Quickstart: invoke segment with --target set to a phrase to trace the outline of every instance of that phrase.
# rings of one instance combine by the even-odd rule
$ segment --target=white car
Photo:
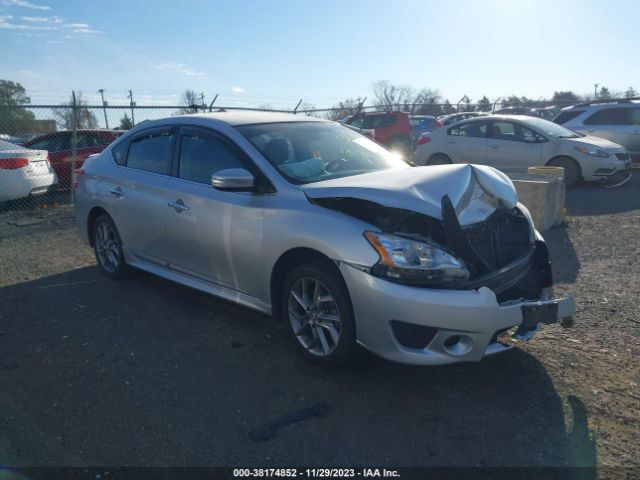
[[[34,150],[12,144],[4,141],[0,141],[0,203],[33,195],[41,194],[54,189],[58,183],[57,177],[48,160],[48,152],[44,150]]]
[[[629,154],[624,147],[602,138],[583,135],[541,118],[525,116],[501,116],[495,115],[467,120],[423,135],[419,138],[417,148],[413,155],[413,162],[419,165],[431,165],[451,163],[468,163],[489,165],[507,173],[526,172],[527,167],[545,165],[565,167],[565,183],[570,187],[581,180],[589,181],[601,180],[614,175],[630,175],[631,162]]]

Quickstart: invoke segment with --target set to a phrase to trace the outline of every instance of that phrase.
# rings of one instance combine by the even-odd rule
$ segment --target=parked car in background
[[[410,115],[411,133],[412,141],[416,141],[419,136],[423,133],[431,132],[432,131],[443,126],[442,122],[433,116],[425,115]]]
[[[631,162],[628,153],[624,147],[602,138],[583,135],[541,118],[522,116],[491,116],[472,119],[421,136],[418,146],[413,156],[413,162],[419,165],[430,165],[452,163],[473,163],[489,165],[507,173],[524,172],[530,166],[546,165],[559,166],[565,168],[565,181],[568,186],[573,186],[581,180],[591,181],[605,179],[613,175],[626,174],[630,175]]]
[[[375,132],[373,129],[369,129],[359,128],[350,124],[342,123],[342,125],[352,130],[362,134],[374,140],[375,140]]]
[[[58,177],[60,188],[69,188],[71,183],[72,157],[73,152],[72,147],[73,131],[58,131],[35,137],[23,143],[25,147],[49,151],[49,160]],[[89,155],[99,153],[125,131],[121,130],[91,129],[82,129],[77,131],[76,169],[80,167]]]
[[[261,112],[219,112],[175,117],[140,124],[84,164],[76,192],[76,220],[79,235],[93,246],[99,267],[108,278],[123,278],[129,265],[280,318],[294,344],[305,358],[328,366],[347,362],[359,344],[383,357],[400,362],[425,365],[475,361],[511,348],[499,342],[497,334],[516,326],[514,337],[529,340],[543,323],[554,323],[575,313],[573,298],[553,298],[549,253],[526,208],[517,202],[516,190],[505,175],[487,166],[453,165],[413,168],[377,143],[332,121]]]
[[[459,121],[465,120],[469,118],[473,118],[481,116],[486,116],[489,114],[485,112],[462,112],[458,113],[439,116],[438,119],[444,126],[450,125]]]
[[[625,147],[635,161],[640,161],[640,99],[625,99],[594,102],[586,102],[565,108],[552,120],[556,123],[584,134],[596,136],[610,140]]]
[[[520,106],[512,106],[501,108],[492,112],[493,114],[500,115],[517,115],[536,116],[540,116],[536,113],[536,109],[530,107]]]
[[[412,151],[412,129],[408,113],[397,111],[389,112],[363,112],[359,114],[346,117],[342,123],[361,129],[375,130],[375,140],[392,149],[408,157]]]
[[[0,140],[0,202],[18,199],[32,195],[42,194],[57,188],[58,179],[47,158],[47,151],[30,149]]]

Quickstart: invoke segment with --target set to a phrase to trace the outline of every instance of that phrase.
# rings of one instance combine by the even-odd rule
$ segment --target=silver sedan
[[[85,163],[77,173],[76,209],[78,234],[94,248],[99,266],[107,277],[121,279],[132,266],[277,317],[286,322],[292,340],[304,357],[329,366],[343,363],[356,352],[358,344],[392,361],[426,365],[478,360],[509,348],[498,336],[508,330],[519,339],[530,339],[541,324],[556,322],[573,315],[575,308],[572,298],[553,298],[548,251],[507,176],[487,166],[459,165],[414,168],[378,144],[336,123],[291,115],[221,112],[210,114],[182,116],[142,123]]]

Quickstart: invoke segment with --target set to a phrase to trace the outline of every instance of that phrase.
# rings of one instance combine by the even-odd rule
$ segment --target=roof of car
[[[219,111],[208,113],[200,113],[171,117],[172,119],[183,118],[199,118],[216,120],[224,122],[232,126],[237,126],[241,125],[265,123],[290,122],[311,121],[327,121],[317,118],[307,116],[303,114],[297,114],[245,110],[231,111]]]
[[[462,121],[469,122],[478,122],[490,120],[514,120],[525,121],[539,118],[541,117],[533,117],[529,115],[522,115],[500,114],[496,114],[492,115],[487,115],[470,118]]]

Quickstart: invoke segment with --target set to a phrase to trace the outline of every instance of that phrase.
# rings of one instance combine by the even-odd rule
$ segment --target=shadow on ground
[[[0,355],[0,423],[0,463],[12,465],[153,465],[176,466],[203,465],[335,465],[481,465],[486,466],[595,465],[595,451],[582,402],[573,396],[569,401],[573,412],[571,433],[566,433],[563,406],[545,369],[535,357],[516,349],[476,364],[429,368],[408,367],[387,362],[364,352],[351,367],[328,371],[305,362],[295,351],[276,320],[140,272],[122,283],[103,279],[95,268],[84,268],[0,289],[1,314]],[[281,428],[267,442],[251,439],[251,431],[284,415],[318,404],[326,404],[326,415],[301,420]]]
[[[571,189],[567,189],[565,205],[567,209],[568,214],[574,216],[597,215],[608,215],[640,209],[640,169],[633,169],[633,176],[627,183],[619,187],[607,189],[597,182],[583,183]]]
[[[567,224],[563,223],[544,232],[542,232],[550,252],[554,283],[574,283],[578,276],[581,266],[575,247],[570,237]]]

